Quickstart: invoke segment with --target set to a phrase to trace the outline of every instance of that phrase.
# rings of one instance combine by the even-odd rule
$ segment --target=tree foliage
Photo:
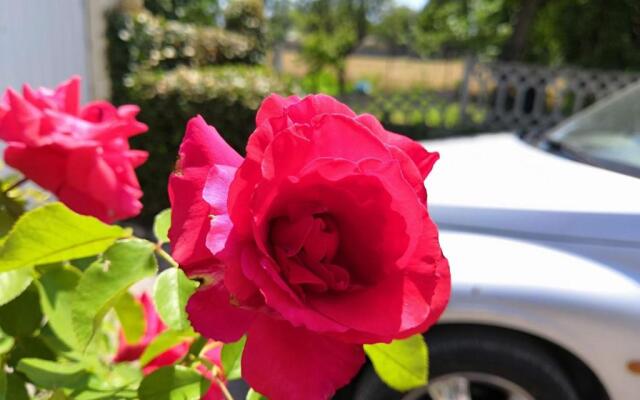
[[[417,53],[424,56],[451,57],[473,54],[488,58],[496,58],[500,53],[502,48],[512,33],[512,16],[514,12],[514,1],[508,0],[462,0],[458,1],[440,0],[431,0],[419,14],[417,25],[418,32],[415,43],[415,49]]]
[[[455,57],[473,55],[487,59],[499,59],[551,65],[565,64],[596,68],[621,69],[640,69],[640,3],[633,0],[608,1],[598,0],[431,0],[419,14],[414,41],[414,51],[421,55],[435,57]]]
[[[302,0],[298,3],[295,15],[297,30],[300,36],[301,54],[312,73],[317,73],[328,67],[334,69],[337,75],[341,93],[345,88],[345,65],[346,57],[355,51],[369,32],[373,21],[378,17],[386,0]]]
[[[606,1],[602,0],[554,0],[548,2],[541,8],[534,24],[523,60],[539,63],[552,64],[568,64],[594,68],[621,69],[640,70],[640,2],[633,0]]]
[[[394,55],[400,54],[415,53],[414,46],[416,37],[418,36],[417,27],[417,12],[410,8],[405,6],[393,6],[386,9],[382,14],[379,21],[373,28],[373,35]]]

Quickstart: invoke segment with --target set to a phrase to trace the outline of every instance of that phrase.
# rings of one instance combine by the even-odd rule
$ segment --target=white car
[[[431,385],[405,394],[394,393],[376,381],[370,370],[362,375],[356,399],[453,400],[500,399],[521,400],[640,400],[640,178],[640,86],[634,86],[580,113],[552,131],[529,142],[508,133],[426,142],[427,149],[440,151],[441,158],[427,181],[430,212],[441,229],[441,245],[450,262],[453,284],[452,300],[439,324],[426,334],[430,349]]]

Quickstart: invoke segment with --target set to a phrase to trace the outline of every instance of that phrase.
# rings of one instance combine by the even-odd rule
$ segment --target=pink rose
[[[144,313],[145,323],[145,331],[141,340],[136,343],[128,343],[125,338],[124,333],[120,331],[117,354],[114,358],[113,362],[128,362],[138,360],[142,355],[149,344],[161,333],[166,330],[166,326],[164,325],[156,311],[150,299],[145,293],[137,299],[142,304]],[[161,367],[172,365],[184,357],[188,352],[191,342],[186,340],[154,358],[142,369],[145,375],[149,374]],[[215,380],[212,372],[204,366],[200,366],[198,369],[200,373],[212,382],[210,388],[202,399],[205,400],[224,400],[224,396]],[[218,343],[210,341],[206,346],[204,357],[221,370],[222,367],[220,359],[221,343]],[[221,377],[223,381],[225,377]]]
[[[147,158],[147,152],[129,149],[128,138],[147,130],[146,125],[136,120],[139,110],[137,106],[127,105],[117,108],[105,101],[93,102],[81,107],[79,101],[80,92],[79,78],[75,77],[52,90],[44,88],[33,90],[26,84],[22,95],[9,88],[0,102],[0,138],[8,143],[4,156],[7,164],[23,173],[26,177],[53,193],[70,208],[82,214],[92,215],[108,223],[137,215],[142,207],[139,200],[142,194],[134,169],[142,164]]]
[[[190,276],[203,278],[204,283],[188,302],[187,309],[194,328],[209,338],[229,342],[248,334],[242,361],[243,378],[254,388],[271,399],[325,399],[351,380],[364,362],[363,344],[385,342],[423,332],[438,320],[451,294],[449,269],[438,242],[438,231],[427,213],[424,180],[438,157],[407,137],[386,131],[372,115],[359,115],[327,95],[283,98],[272,94],[260,107],[244,160],[223,141],[214,128],[199,117],[190,121],[182,144],[176,172],[170,178],[169,190],[173,213],[170,235],[174,256]]]

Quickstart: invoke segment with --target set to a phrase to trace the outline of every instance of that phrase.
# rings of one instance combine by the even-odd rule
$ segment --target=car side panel
[[[640,376],[631,374],[625,366],[632,359],[640,360],[640,250],[599,246],[546,242],[533,242],[473,233],[441,231],[441,243],[444,251],[450,262],[453,284],[452,300],[441,322],[477,323],[505,327],[525,332],[548,340],[570,351],[590,367],[599,378],[613,400],[637,400],[640,389]]]

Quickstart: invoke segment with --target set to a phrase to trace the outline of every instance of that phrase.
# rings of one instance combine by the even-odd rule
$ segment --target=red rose
[[[143,307],[145,326],[144,336],[136,343],[131,343],[127,342],[122,331],[120,333],[117,353],[113,360],[115,362],[128,362],[138,360],[142,355],[150,343],[161,333],[167,329],[157,313],[150,298],[144,293],[137,299]],[[184,357],[188,352],[191,342],[187,340],[179,344],[162,353],[150,361],[143,369],[145,375],[149,374],[161,367],[172,365]],[[200,373],[212,382],[211,386],[205,395],[201,400],[224,400],[224,397],[217,383],[213,374],[209,369],[202,365],[198,369]],[[211,341],[205,346],[204,357],[222,371],[221,358],[220,360],[221,343]],[[224,380],[223,375],[217,378]]]
[[[117,354],[114,358],[114,362],[136,361],[140,358],[149,344],[161,333],[166,330],[166,327],[158,315],[150,298],[145,293],[136,300],[142,305],[143,309],[145,324],[145,329],[143,337],[136,343],[131,343],[127,342],[123,332],[120,332]],[[146,365],[143,370],[146,375],[161,367],[172,364],[184,357],[188,351],[190,344],[188,340],[178,345],[157,356]]]
[[[173,214],[170,236],[175,257],[189,275],[203,277],[204,283],[188,302],[187,310],[194,328],[207,337],[229,342],[248,334],[242,361],[243,376],[251,386],[273,400],[297,398],[326,399],[355,375],[364,361],[362,345],[404,338],[424,331],[438,320],[450,296],[450,270],[439,246],[437,229],[427,213],[424,180],[438,157],[404,136],[386,131],[372,115],[356,115],[346,106],[327,96],[317,95],[302,99],[273,96],[266,99],[257,114],[257,128],[249,139],[246,159],[242,160],[201,117],[191,120],[181,147],[178,169],[169,180]]]
[[[42,187],[52,192],[69,207],[79,213],[94,216],[106,222],[110,222],[138,215],[142,206],[139,200],[142,195],[134,170],[146,160],[147,152],[129,149],[128,137],[147,131],[146,125],[135,119],[139,110],[137,106],[128,105],[117,108],[107,102],[94,102],[81,107],[79,101],[79,78],[75,77],[53,90],[42,88],[35,90],[25,85],[22,95],[10,89],[6,91],[4,100],[0,102],[0,138],[8,143],[5,153],[5,162]]]

